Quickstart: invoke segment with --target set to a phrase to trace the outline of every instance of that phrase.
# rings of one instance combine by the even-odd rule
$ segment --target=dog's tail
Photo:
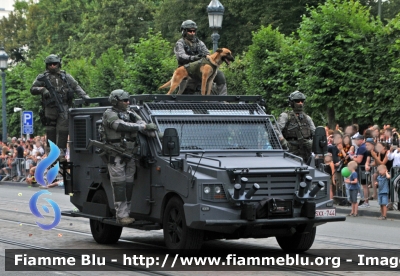
[[[171,80],[169,81],[163,85],[158,88],[158,90],[160,90],[171,86]]]

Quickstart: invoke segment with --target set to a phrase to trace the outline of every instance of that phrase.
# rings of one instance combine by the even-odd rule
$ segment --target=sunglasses
[[[293,101],[296,103],[298,103],[303,102],[303,104],[305,100],[297,99]]]
[[[121,101],[125,102],[129,102],[129,99],[124,99]]]
[[[196,33],[196,30],[187,30],[187,33]]]
[[[47,63],[48,66],[53,65],[51,66],[56,66],[59,64],[55,62],[52,63]]]

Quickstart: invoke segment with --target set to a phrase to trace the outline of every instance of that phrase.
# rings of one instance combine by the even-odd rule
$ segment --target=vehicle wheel
[[[316,232],[316,227],[312,227],[314,228],[308,233],[306,234],[294,234],[293,236],[289,237],[276,237],[276,239],[278,243],[282,250],[286,252],[302,252],[306,251],[312,247],[315,238]]]
[[[164,212],[163,223],[163,231],[165,243],[168,249],[173,250],[191,250],[195,251],[200,250],[203,242],[204,232],[203,230],[197,230],[187,227],[185,217],[183,206],[183,202],[178,197],[174,197],[169,200],[167,204]]]
[[[105,224],[97,220],[90,220],[90,226],[92,235],[95,241],[100,244],[109,244],[116,243],[119,239],[121,235],[122,231],[122,227],[113,225]],[[92,199],[92,202],[95,203],[107,204],[108,207],[108,202],[106,194],[104,190],[97,190]]]

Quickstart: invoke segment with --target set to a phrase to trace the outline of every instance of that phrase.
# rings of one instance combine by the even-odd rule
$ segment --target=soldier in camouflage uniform
[[[284,112],[280,115],[277,123],[280,131],[278,131],[281,144],[284,149],[289,149],[289,152],[294,154],[303,158],[304,162],[308,162],[311,155],[312,147],[312,139],[316,128],[311,118],[303,112],[304,103],[306,98],[304,94],[298,91],[292,92],[289,97],[289,103],[293,110],[289,112]]]
[[[102,132],[104,135],[105,142],[122,149],[129,154],[136,153],[137,149],[136,139],[138,131],[155,138],[157,126],[153,123],[147,124],[142,120],[140,116],[133,111],[128,109],[129,105],[129,94],[121,89],[110,92],[109,101],[113,107],[104,112],[102,120]],[[109,157],[108,169],[112,186],[117,222],[122,225],[126,225],[136,221],[129,217],[131,205],[131,201],[135,170],[136,170],[135,159],[128,160],[117,156],[116,158]]]
[[[182,38],[177,41],[174,50],[179,66],[183,66],[189,63],[199,60],[204,57],[210,54],[210,53],[204,43],[196,37],[197,26],[195,22],[191,20],[185,20],[181,26]],[[214,95],[227,95],[227,89],[225,75],[219,69],[214,79],[214,83],[216,84],[216,89],[213,88],[211,94]],[[187,87],[183,93],[184,94],[193,94],[197,92],[201,84],[198,80],[190,79],[183,80],[180,85],[180,88]]]
[[[61,59],[53,54],[45,58],[46,70],[45,72],[37,76],[30,90],[32,95],[41,95],[42,108],[43,108],[40,114],[42,124],[46,127],[46,133],[47,139],[55,143],[60,149],[60,160],[65,162],[65,151],[67,144],[69,127],[68,118],[68,108],[71,107],[73,98],[75,94],[84,99],[88,99],[90,98],[78,84],[74,78],[61,69]],[[47,78],[54,89],[61,97],[64,109],[64,114],[59,114],[55,102],[51,100],[49,89],[46,85],[44,81],[38,80],[44,77]],[[47,140],[47,151],[49,151],[48,142]]]

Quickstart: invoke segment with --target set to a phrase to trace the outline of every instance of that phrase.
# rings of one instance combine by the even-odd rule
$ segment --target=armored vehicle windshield
[[[175,128],[178,133],[180,141],[180,147],[182,151],[189,150],[204,150],[208,151],[225,150],[254,150],[259,151],[282,150],[276,134],[273,127],[274,121],[273,116],[267,115],[261,107],[257,104],[253,104],[241,103],[237,104],[215,103],[153,103],[149,103],[144,105],[150,115],[154,118],[162,133],[167,128]]]

